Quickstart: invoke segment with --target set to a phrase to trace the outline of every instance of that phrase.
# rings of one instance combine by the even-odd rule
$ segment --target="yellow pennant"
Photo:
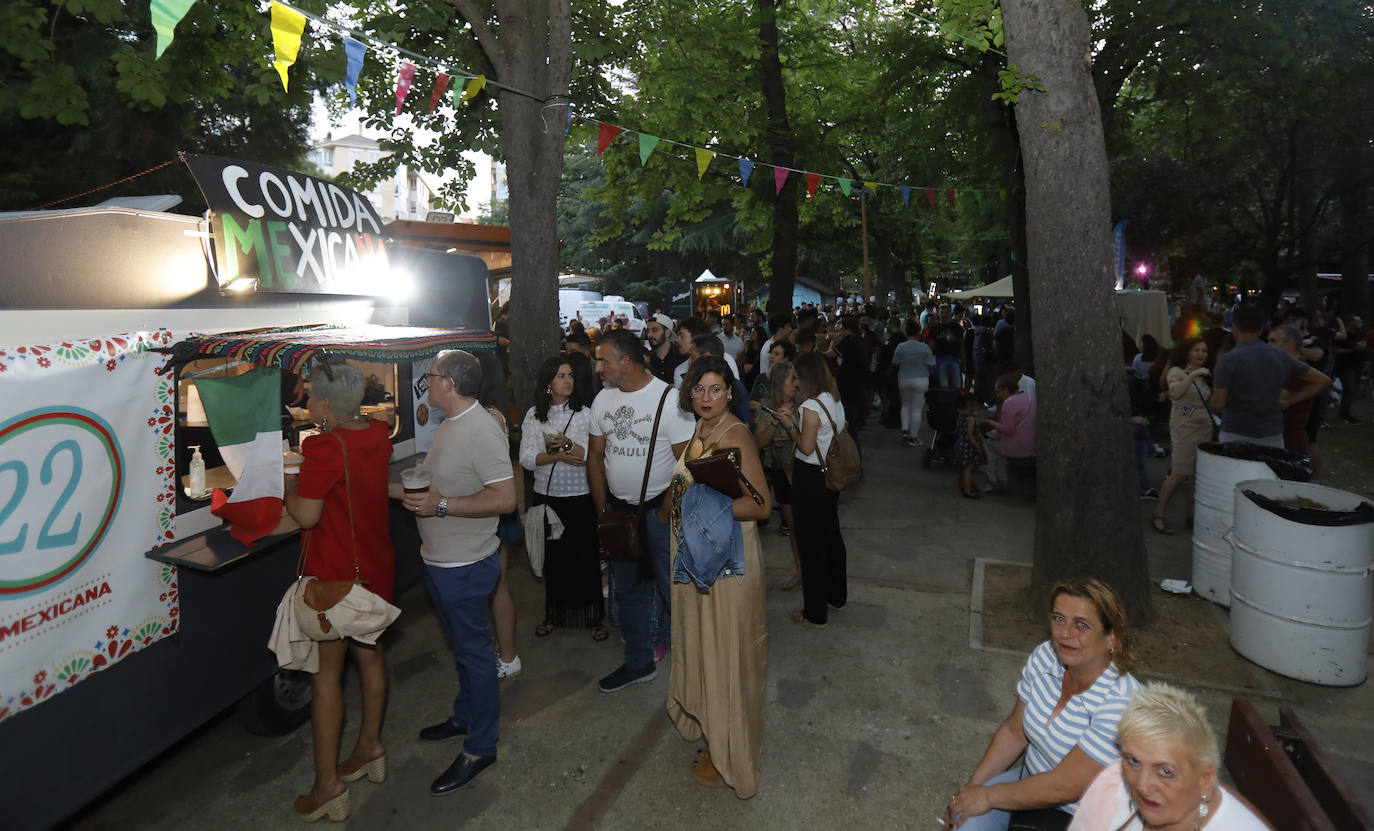
[[[484,88],[486,81],[485,75],[480,74],[469,80],[459,102],[465,102],[475,97]]]
[[[876,193],[877,183],[873,181],[865,181],[862,186],[872,192]]]
[[[271,29],[276,59],[273,64],[279,73],[285,90],[289,90],[288,83],[288,69],[296,62],[306,21],[304,15],[273,0],[271,4]]]
[[[715,154],[714,152],[701,148],[696,148],[695,151],[699,181],[708,167]]]

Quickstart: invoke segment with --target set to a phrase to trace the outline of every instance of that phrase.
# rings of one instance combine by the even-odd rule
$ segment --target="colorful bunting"
[[[842,192],[846,197],[851,195],[852,180],[847,178],[839,178],[837,181]]]
[[[999,201],[1006,201],[1007,197],[1007,190],[1002,188],[999,192]]]
[[[872,181],[864,181],[862,186],[871,192],[876,193],[877,183]]]
[[[747,187],[749,178],[755,165],[755,162],[744,159],[739,159],[739,169],[743,185]]]
[[[816,190],[821,179],[821,175],[809,172],[805,174],[806,184],[806,189],[808,198],[812,198]]]
[[[903,206],[909,206],[910,188],[909,186],[900,186],[900,191],[902,196]]]
[[[163,53],[173,40],[175,27],[193,4],[195,0],[151,0],[150,9],[152,22],[157,36],[155,58],[160,58]]]
[[[285,90],[289,91],[288,84],[288,68],[296,62],[306,21],[304,15],[273,0],[271,4],[271,30],[273,39],[275,58],[273,65],[279,73]]]
[[[951,207],[956,207],[956,191],[953,189],[947,189],[946,192],[946,196],[949,203]]]
[[[347,60],[345,84],[349,95],[350,107],[356,106],[356,87],[367,49],[365,44],[346,35],[342,38]]]
[[[433,114],[439,100],[446,90],[450,77],[447,73],[440,72],[437,76],[429,107],[429,112]]]
[[[925,193],[930,207],[934,208],[936,204],[936,191],[932,188],[926,188]]]
[[[974,194],[976,202],[980,207],[982,204],[983,196],[983,192],[980,190],[974,190]]]
[[[464,91],[460,99],[460,103],[470,100],[482,91],[486,83],[486,78],[484,74],[479,74],[468,82]]]
[[[403,103],[407,96],[413,81],[416,70],[415,64],[408,61],[403,63],[399,73],[396,91],[396,105],[395,114],[401,113]]]
[[[699,180],[701,179],[715,155],[714,152],[701,148],[696,148],[695,153]]]
[[[598,122],[598,131],[597,154],[600,157],[614,138],[621,132],[622,128],[614,125]]]
[[[788,175],[791,172],[789,168],[774,166],[775,186],[775,195],[779,194],[786,182]]]
[[[638,133],[639,153],[642,167],[647,164],[647,160],[660,140],[658,137],[642,133]]]

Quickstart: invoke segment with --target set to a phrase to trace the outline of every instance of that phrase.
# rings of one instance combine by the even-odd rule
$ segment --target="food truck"
[[[709,312],[720,314],[738,313],[741,308],[742,286],[736,281],[718,277],[707,269],[692,282],[693,313],[702,316]]]
[[[444,414],[428,406],[422,376],[437,352],[456,347],[476,353],[493,385],[505,384],[495,360],[484,263],[472,256],[389,246],[375,210],[361,195],[315,177],[229,159],[187,155],[188,165],[210,208],[205,218],[118,205],[0,215],[0,486],[0,791],[4,828],[45,828],[58,823],[214,716],[232,707],[248,729],[268,735],[290,731],[309,717],[309,677],[279,669],[267,644],[279,599],[296,574],[299,533],[280,533],[243,544],[211,509],[213,490],[229,494],[237,484],[215,439],[222,425],[197,386],[260,372],[271,378],[262,406],[248,405],[291,447],[313,426],[289,406],[319,359],[347,360],[361,367],[369,386],[364,412],[392,423],[393,465],[403,466],[426,445]],[[421,574],[414,518],[393,503],[391,529],[397,552],[397,587]],[[188,488],[194,447],[205,465],[206,488]]]

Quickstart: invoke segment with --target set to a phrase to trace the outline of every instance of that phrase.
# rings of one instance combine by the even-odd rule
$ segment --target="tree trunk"
[[[498,4],[500,49],[495,53],[487,41],[482,44],[500,73],[500,82],[544,97],[543,102],[504,90],[498,94],[508,181],[512,263],[510,333],[510,372],[517,411],[522,415],[533,402],[534,390],[529,380],[535,378],[544,359],[558,352],[557,276],[559,263],[556,206],[563,165],[565,108],[545,104],[567,104],[572,65],[571,9],[569,0],[522,1]]]
[[[792,135],[786,107],[786,95],[779,53],[776,0],[756,0],[755,11],[759,21],[759,38],[761,46],[760,67],[767,123],[766,140],[773,165],[792,169],[795,157]],[[790,173],[781,191],[777,193],[773,206],[772,272],[770,280],[770,313],[791,312],[796,273],[799,228],[798,189],[797,180],[803,174],[794,171]],[[759,185],[763,194],[775,189],[774,183],[770,174]]]
[[[1369,321],[1370,228],[1371,224],[1368,151],[1357,147],[1346,162],[1345,173],[1341,179],[1340,198],[1342,255],[1341,312],[1346,315],[1356,314]]]
[[[1037,501],[1032,590],[1041,605],[1052,582],[1077,575],[1096,576],[1116,588],[1134,621],[1144,621],[1150,614],[1150,587],[1134,467],[1125,376],[1121,366],[1111,258],[1108,165],[1099,109],[1090,74],[1090,27],[1081,5],[1064,0],[1003,0],[1006,42],[1010,62],[1039,77],[1048,92],[1022,91],[1015,108],[1025,172],[1030,305],[1036,321],[1034,344],[1037,361]]]
[[[1295,230],[1298,238],[1298,279],[1301,305],[1308,310],[1318,309],[1317,278],[1320,250],[1317,229],[1317,161],[1311,129],[1306,119],[1297,119],[1293,129],[1293,151],[1295,156],[1294,205],[1297,213]]]

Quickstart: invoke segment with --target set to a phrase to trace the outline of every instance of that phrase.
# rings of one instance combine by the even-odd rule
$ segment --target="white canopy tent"
[[[1012,298],[1014,295],[1011,274],[998,280],[988,284],[964,290],[956,290],[948,292],[941,296],[959,298],[972,298],[976,297],[997,298]]]

